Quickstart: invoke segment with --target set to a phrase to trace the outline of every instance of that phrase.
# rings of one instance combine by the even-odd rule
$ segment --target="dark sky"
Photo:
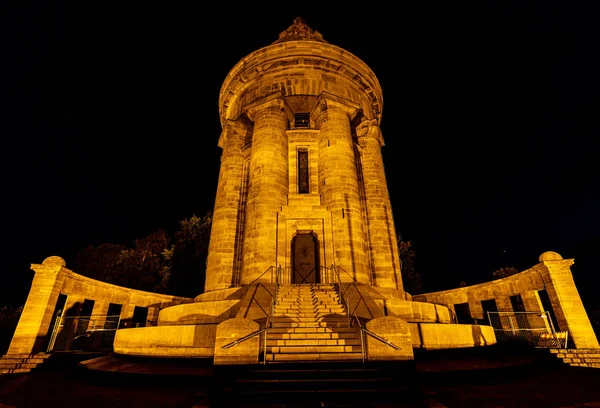
[[[280,2],[270,7],[196,2],[134,1],[119,2],[17,2],[16,6],[0,5],[2,78],[0,83],[1,111],[0,133],[3,141],[2,276],[0,304],[25,300],[33,274],[29,266],[55,254],[69,262],[79,249],[107,242],[131,245],[134,240],[158,229],[174,230],[180,220],[212,210],[218,175],[220,126],[218,118],[219,89],[230,69],[247,54],[269,44],[299,16],[323,35],[325,40],[356,55],[371,67],[383,88],[383,152],[396,227],[404,240],[412,242],[426,290],[437,290],[490,280],[492,271],[507,265],[523,270],[536,264],[541,253],[550,249],[575,260],[574,277],[586,302],[591,302],[600,271],[594,260],[600,240],[599,133],[598,108],[600,56],[597,2],[506,1],[448,2],[368,2],[361,5],[334,3],[331,12],[304,2]]]

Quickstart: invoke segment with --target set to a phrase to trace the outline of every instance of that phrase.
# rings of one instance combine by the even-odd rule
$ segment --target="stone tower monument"
[[[550,251],[541,255],[538,264],[515,275],[485,283],[414,296],[404,291],[394,223],[382,157],[383,138],[380,128],[383,101],[381,88],[372,70],[356,56],[326,41],[299,18],[272,43],[246,56],[230,70],[222,86],[219,99],[221,163],[207,262],[205,291],[192,299],[140,291],[86,278],[66,268],[65,260],[54,256],[32,266],[36,276],[5,360],[10,360],[10,370],[21,369],[22,356],[51,350],[61,332],[62,311],[82,302],[93,304],[94,315],[105,315],[118,308],[120,321],[138,321],[134,327],[115,327],[112,352],[122,356],[210,358],[216,366],[299,361],[351,361],[415,360],[415,351],[483,347],[535,330],[558,343],[559,333],[583,351],[600,348],[569,269],[574,262]],[[523,326],[515,325],[516,316],[528,316]],[[147,316],[141,322],[135,319],[137,309]]]
[[[281,33],[275,42],[246,56],[229,73],[220,91],[219,111],[222,128],[219,145],[223,150],[210,241],[205,288],[206,292],[249,284],[255,281],[272,281],[272,268],[279,268],[280,283],[319,283],[330,279],[328,267],[334,265],[340,271],[339,278],[387,288],[403,290],[396,236],[381,151],[384,142],[380,128],[383,101],[381,88],[375,75],[367,65],[351,53],[325,41],[320,33],[308,26],[298,17],[289,28]]]

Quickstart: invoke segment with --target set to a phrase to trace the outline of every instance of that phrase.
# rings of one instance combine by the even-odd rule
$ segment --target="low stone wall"
[[[62,313],[82,303],[87,299],[95,301],[92,314],[98,315],[107,314],[110,303],[121,304],[121,320],[132,318],[136,306],[148,308],[148,320],[155,320],[160,309],[169,306],[193,302],[193,299],[168,295],[159,294],[126,288],[92,279],[78,274],[66,268],[66,263],[62,258],[55,256],[44,259],[43,264],[32,264],[31,268],[35,273],[30,291],[7,353],[8,354],[34,354],[46,350],[48,336],[57,313],[57,303],[60,295],[67,295],[67,301],[62,309]]]
[[[598,341],[580,297],[571,272],[570,266],[575,262],[571,259],[565,260],[556,252],[548,251],[539,256],[540,263],[520,273],[504,278],[471,286],[412,296],[415,301],[445,305],[454,310],[457,304],[468,304],[471,318],[475,320],[487,320],[482,304],[483,300],[494,300],[499,312],[514,312],[511,296],[520,295],[524,310],[528,312],[541,312],[548,309],[556,319],[555,331],[567,331],[576,348],[600,348]],[[544,291],[551,305],[545,305],[539,293]]]
[[[214,352],[217,324],[200,325],[158,326],[117,330],[114,342],[114,353],[133,356],[184,358],[182,357],[213,357]]]
[[[461,324],[410,323],[409,324],[413,348],[419,348],[432,350],[439,349],[467,348],[493,345],[497,343],[494,329],[490,326]]]

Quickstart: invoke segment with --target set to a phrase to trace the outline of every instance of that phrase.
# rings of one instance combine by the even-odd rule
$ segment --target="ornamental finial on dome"
[[[314,30],[308,26],[302,18],[297,17],[289,28],[279,34],[279,39],[272,44],[290,41],[305,40],[315,41],[322,42],[326,42],[322,37],[322,36],[319,32]]]

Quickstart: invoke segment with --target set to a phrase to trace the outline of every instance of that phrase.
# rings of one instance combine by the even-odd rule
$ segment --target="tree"
[[[493,277],[497,279],[504,278],[515,274],[520,272],[514,267],[502,267],[493,272],[492,273]]]
[[[0,356],[7,351],[11,340],[24,307],[24,305],[16,306],[10,305],[0,307]]]
[[[401,271],[404,289],[411,294],[419,294],[422,288],[422,283],[420,274],[415,271],[415,253],[412,247],[412,242],[399,240],[398,243],[399,254],[402,266],[401,267]]]
[[[168,233],[163,230],[158,230],[141,239],[136,239],[134,248],[122,251],[119,259],[121,275],[115,278],[117,284],[131,288],[161,293],[168,287],[168,282],[170,278],[170,272],[163,257],[163,253],[170,247],[170,237]]]
[[[194,297],[203,291],[206,264],[212,217],[210,212],[203,217],[192,216],[191,218],[180,221],[180,228],[172,236],[164,230],[154,231],[144,238],[136,239],[132,248],[123,245],[103,244],[97,247],[89,246],[74,256],[73,268],[77,273],[106,282],[129,288],[166,294],[190,297]]]
[[[191,218],[180,221],[180,230],[175,233],[175,239],[173,244],[168,251],[164,253],[170,275],[170,280],[168,286],[170,293],[181,296],[194,297],[203,292],[206,269],[206,263],[212,223],[212,213],[208,212],[205,216],[201,217],[194,215]]]
[[[592,308],[590,313],[589,314],[589,318],[592,325],[597,336],[600,335],[600,305],[597,305]]]
[[[115,277],[123,275],[120,262],[121,253],[129,248],[125,246],[105,243],[95,247],[90,245],[76,254],[73,261],[73,270],[85,276],[102,281],[116,284]]]

